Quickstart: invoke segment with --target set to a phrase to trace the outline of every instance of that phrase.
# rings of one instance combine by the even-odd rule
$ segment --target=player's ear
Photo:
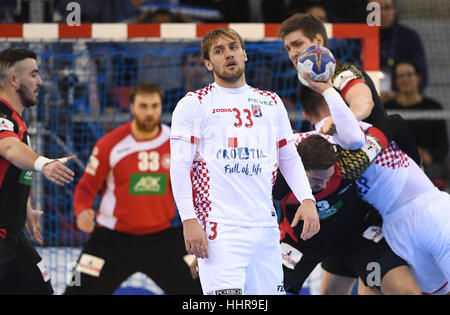
[[[314,43],[318,46],[324,46],[324,39],[322,35],[318,33],[318,35],[317,33],[314,39]]]
[[[244,61],[247,62],[248,60],[248,58],[245,50],[243,50],[244,57]]]
[[[208,71],[213,71],[213,67],[211,62],[210,61],[205,59],[204,61],[203,59],[203,62]]]
[[[15,72],[14,71],[10,71],[7,75],[7,79],[9,84],[15,88],[18,88],[19,85],[18,78]]]

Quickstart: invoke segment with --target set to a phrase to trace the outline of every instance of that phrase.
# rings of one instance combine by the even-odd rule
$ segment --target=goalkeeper
[[[166,294],[202,294],[199,279],[192,279],[186,262],[187,253],[184,246],[182,229],[172,225],[176,212],[171,189],[169,172],[170,160],[169,127],[160,122],[162,107],[162,93],[157,84],[145,82],[140,82],[133,86],[130,97],[130,107],[133,119],[110,132],[100,139],[93,149],[87,166],[74,191],[74,209],[79,229],[91,235],[80,256],[73,276],[80,275],[79,282],[73,280],[73,285],[66,287],[65,295],[113,294],[127,278],[137,272],[141,272],[150,277]],[[99,190],[101,190],[101,201],[96,215],[93,205]]]

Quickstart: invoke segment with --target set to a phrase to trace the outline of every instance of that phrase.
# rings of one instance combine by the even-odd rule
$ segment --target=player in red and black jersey
[[[133,87],[130,97],[131,109],[133,120],[118,127],[100,139],[93,149],[88,164],[82,177],[75,188],[73,204],[78,228],[91,235],[80,256],[74,275],[73,285],[67,287],[65,294],[112,294],[128,277],[137,272],[141,272],[149,276],[166,294],[202,294],[199,279],[192,279],[186,258],[189,258],[184,245],[182,227],[171,226],[176,214],[170,179],[170,127],[160,123],[162,107],[161,92],[157,84],[142,82]],[[101,199],[97,214],[93,208],[94,200],[101,189]]]
[[[36,56],[32,51],[18,48],[11,48],[0,52],[0,294],[49,294],[53,293],[48,274],[42,259],[22,233],[26,224],[31,236],[39,243],[43,243],[40,233],[39,218],[42,212],[33,209],[29,200],[29,195],[33,170],[42,172],[47,179],[59,185],[70,183],[74,173],[62,163],[70,161],[73,157],[65,158],[58,160],[51,160],[37,154],[29,146],[29,138],[26,124],[22,117],[23,109],[36,105],[37,101],[38,91],[42,83],[36,61]]]

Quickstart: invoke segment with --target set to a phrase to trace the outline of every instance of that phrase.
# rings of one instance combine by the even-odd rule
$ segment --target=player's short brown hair
[[[203,60],[210,60],[209,52],[214,42],[220,37],[228,37],[240,43],[243,50],[244,48],[244,42],[241,36],[234,30],[230,28],[218,28],[208,32],[203,38],[201,45],[201,52]]]
[[[307,86],[301,85],[299,89],[299,100],[302,107],[306,114],[312,117],[317,117],[321,116],[319,112],[325,110],[327,111],[329,110],[325,98],[321,94],[314,91]]]
[[[162,100],[163,96],[163,95],[162,91],[159,86],[155,83],[153,83],[145,81],[141,81],[133,86],[130,93],[130,103],[133,104],[135,99],[135,96],[140,93],[155,93],[159,94],[159,95]]]
[[[297,151],[301,158],[304,166],[305,170],[325,170],[336,164],[337,160],[335,149],[333,144],[320,135],[311,135],[301,141],[297,147]]]
[[[278,36],[282,41],[289,34],[298,30],[302,31],[305,36],[312,41],[313,41],[317,34],[320,34],[323,38],[324,42],[323,46],[329,48],[328,38],[326,30],[324,24],[320,20],[313,16],[309,14],[301,13],[297,13],[282,22],[278,32]]]

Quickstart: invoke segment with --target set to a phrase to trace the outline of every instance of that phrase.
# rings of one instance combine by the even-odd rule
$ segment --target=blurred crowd
[[[365,22],[366,14],[367,0],[349,0],[345,1],[331,0],[76,0],[1,0],[0,22],[4,23],[45,22],[62,22],[69,12],[66,8],[68,3],[73,2],[79,3],[82,10],[82,23],[112,23],[117,22],[140,23],[188,22],[253,22],[280,23],[294,13],[305,11],[314,6],[314,10],[323,10],[330,13],[326,18],[331,22]]]

